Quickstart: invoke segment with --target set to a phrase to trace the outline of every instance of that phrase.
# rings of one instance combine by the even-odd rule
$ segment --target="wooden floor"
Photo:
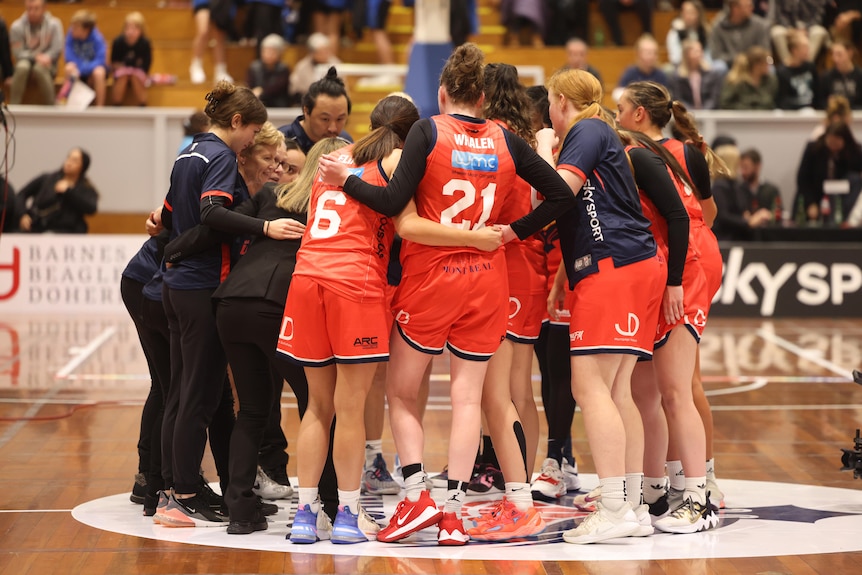
[[[122,316],[72,318],[14,316],[0,318],[0,575],[84,574],[275,573],[483,573],[544,575],[569,574],[815,573],[830,574],[858,573],[862,552],[755,558],[598,562],[461,561],[442,554],[439,560],[242,551],[142,539],[101,531],[78,523],[68,511],[83,502],[129,490],[136,470],[136,444],[141,406],[148,384],[145,365],[129,320]],[[773,481],[862,489],[862,481],[839,471],[841,448],[851,448],[856,427],[862,427],[862,389],[838,375],[862,365],[862,322],[821,319],[801,321],[712,320],[702,345],[703,370],[715,413],[717,474],[720,478]],[[432,383],[431,409],[426,413],[427,467],[438,470],[444,464],[448,421],[445,376]],[[581,471],[594,471],[579,414],[573,432]],[[284,424],[290,441],[295,437],[298,421],[291,397],[284,396]],[[383,447],[390,462],[394,448],[387,428]],[[445,370],[445,361],[437,361],[435,372]],[[211,460],[204,467],[215,478]]]

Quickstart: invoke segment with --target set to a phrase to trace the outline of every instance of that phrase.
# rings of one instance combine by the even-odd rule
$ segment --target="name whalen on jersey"
[[[456,145],[463,147],[466,147],[478,149],[494,149],[494,145],[493,138],[487,137],[476,138],[468,136],[465,134],[458,133],[453,134]]]

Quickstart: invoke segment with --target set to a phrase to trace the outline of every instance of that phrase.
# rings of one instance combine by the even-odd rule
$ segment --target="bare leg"
[[[513,350],[510,373],[510,392],[523,428],[526,442],[526,465],[528,482],[531,478],[535,467],[535,462],[539,439],[539,416],[534,397],[532,381],[533,344],[512,343]]]
[[[320,368],[305,368],[306,377],[308,381],[309,397],[307,410],[301,420],[297,440],[298,477],[299,487],[309,487],[318,485],[324,466],[329,448],[330,428],[335,411],[334,398],[338,370],[334,364]]]
[[[661,397],[655,377],[653,362],[639,362],[634,369],[632,380],[632,394],[641,416],[644,430],[644,474],[648,477],[662,477],[665,473],[664,469],[668,448],[668,434],[667,423],[661,402]]]
[[[373,363],[362,363],[360,364],[337,364],[337,379],[334,391],[334,408],[336,416],[336,422],[333,446],[333,461],[335,466],[339,490],[348,491],[360,489],[360,485],[364,460],[365,428],[364,413],[356,407],[365,404],[368,391],[371,386],[377,366]]]
[[[488,427],[503,475],[507,482],[529,482],[523,449],[519,441],[523,441],[523,435],[519,440],[517,427],[520,427],[517,411],[510,395],[510,383],[509,379],[513,353],[513,343],[505,339],[489,362],[482,393],[482,407]],[[523,434],[522,427],[519,432]],[[450,467],[450,478],[452,473]]]

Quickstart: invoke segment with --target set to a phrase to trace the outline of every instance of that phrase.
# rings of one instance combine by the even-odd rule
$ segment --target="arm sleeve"
[[[702,152],[691,145],[685,145],[685,154],[686,166],[692,181],[700,195],[700,199],[705,200],[712,197],[711,182],[708,164]]]
[[[547,162],[543,159],[521,138],[509,132],[504,132],[516,167],[516,173],[542,194],[545,199],[536,209],[511,224],[512,229],[520,239],[527,238],[540,230],[560,215],[573,207],[576,200],[569,187],[566,183]]]
[[[28,199],[36,196],[41,188],[43,181],[47,178],[49,174],[42,174],[29,182],[21,189],[17,196],[16,200],[18,208],[18,214],[19,216],[23,215],[29,211],[26,204]]]
[[[263,235],[264,221],[232,211],[227,208],[234,200],[233,190],[239,175],[237,169],[235,157],[231,154],[226,153],[217,156],[211,160],[205,174],[201,190],[200,207],[200,222],[220,231],[237,234]]]
[[[79,71],[81,70],[81,66],[75,53],[73,49],[73,40],[71,34],[68,34],[65,39],[65,42],[62,51],[66,63],[75,63],[78,67]],[[56,61],[53,56],[53,54],[51,54],[53,61]]]
[[[399,214],[413,197],[425,173],[428,151],[433,141],[432,129],[430,120],[424,119],[413,125],[406,139],[401,159],[387,187],[374,186],[363,181],[358,177],[350,175],[343,188],[346,193],[379,213],[391,217]]]
[[[142,42],[141,55],[142,59],[141,68],[145,73],[149,74],[152,62],[152,46],[150,40],[147,38],[142,38],[141,41]]]
[[[688,246],[689,234],[689,218],[681,199],[664,163],[660,157],[644,148],[634,148],[629,152],[638,186],[654,204],[661,215],[667,221],[668,231],[668,272],[667,285],[674,286],[681,285]]]
[[[806,209],[810,204],[816,204],[819,200],[818,186],[816,175],[817,171],[814,166],[816,154],[815,150],[816,142],[811,142],[806,146],[797,174],[797,192],[804,200]]]

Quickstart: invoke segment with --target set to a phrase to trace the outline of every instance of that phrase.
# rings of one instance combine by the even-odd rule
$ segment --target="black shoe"
[[[258,513],[251,521],[237,521],[231,520],[227,528],[227,534],[245,535],[258,531],[268,530],[268,526],[267,522],[263,516]]]
[[[137,473],[135,476],[135,480],[130,497],[130,502],[137,504],[143,504],[146,493],[146,485],[147,487],[146,475],[142,473]]]
[[[145,494],[143,504],[143,515],[147,517],[151,517],[155,515],[157,507],[159,500],[159,496],[158,491],[155,495],[150,495],[149,493]]]
[[[668,495],[666,491],[658,500],[653,503],[648,503],[649,510],[649,514],[654,517],[661,518],[668,514],[669,510],[669,506]]]
[[[198,495],[205,500],[212,509],[217,511],[221,511],[225,514],[223,510],[226,509],[223,497],[214,492],[202,474],[200,474],[201,480]]]
[[[279,509],[277,505],[270,503],[266,503],[258,496],[258,511],[264,516],[271,516],[277,514]]]

